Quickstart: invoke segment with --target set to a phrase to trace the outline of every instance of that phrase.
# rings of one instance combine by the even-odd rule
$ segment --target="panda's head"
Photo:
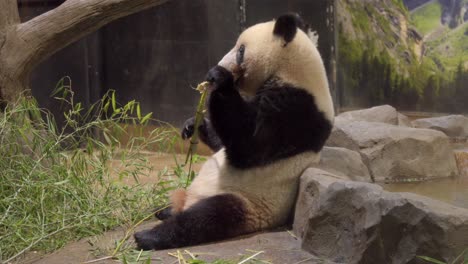
[[[257,24],[245,30],[239,37],[233,49],[226,54],[218,64],[231,72],[236,80],[238,89],[242,92],[252,96],[263,83],[273,77],[284,82],[306,89],[313,93],[313,86],[319,86],[328,91],[328,84],[322,60],[314,44],[303,30],[303,23],[300,17],[295,14],[286,14],[273,21]]]

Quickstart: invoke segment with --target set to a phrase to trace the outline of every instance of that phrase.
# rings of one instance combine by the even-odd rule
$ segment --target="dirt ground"
[[[258,234],[223,242],[193,247],[186,249],[180,249],[181,254],[187,259],[191,258],[190,254],[197,255],[197,258],[206,261],[213,261],[217,259],[232,260],[239,260],[243,257],[250,256],[258,253],[256,258],[261,260],[268,261],[267,263],[323,263],[312,257],[309,253],[305,252],[300,249],[300,243],[292,233],[283,230],[281,231]],[[31,264],[95,263],[100,264],[115,263],[119,263],[120,261],[108,257],[116,247],[116,243],[122,239],[129,227],[121,227],[103,234],[99,236],[87,238],[80,241],[71,243],[59,250],[46,256],[36,252],[29,253],[20,263]],[[147,159],[151,162],[153,169],[147,177],[140,177],[140,183],[153,183],[159,179],[158,172],[166,167],[170,167],[175,165],[175,158],[179,161],[185,160],[185,155],[172,155],[161,153],[149,152],[144,154]],[[165,250],[167,251],[151,252],[152,263],[179,263],[179,260],[173,254],[177,255],[177,250]],[[137,231],[150,228],[158,223],[156,219],[146,222],[136,228]],[[117,172],[120,168],[121,164],[117,158],[110,163]],[[123,182],[130,185],[135,183],[134,179],[130,177]],[[195,164],[194,168],[197,172],[203,163]],[[133,238],[130,238],[128,247],[133,248]]]
[[[141,154],[146,158],[151,165],[153,169],[143,172],[148,175],[138,177],[141,184],[152,183],[156,183],[159,179],[159,173],[166,168],[172,168],[176,166],[176,160],[179,164],[184,162],[186,158],[185,154],[170,154],[158,152],[146,152]],[[110,164],[111,167],[114,172],[112,175],[116,180],[118,177],[118,171],[123,170],[122,163],[117,157],[116,159],[112,160]],[[135,183],[135,179],[132,177],[126,177],[122,179],[123,184],[131,185]],[[200,162],[192,165],[192,170],[199,171],[204,162]]]
[[[293,235],[289,232],[279,230],[274,232],[261,233],[221,242],[185,248],[150,252],[151,259],[151,263],[180,263],[177,257],[178,250],[183,256],[187,260],[191,259],[190,254],[195,255],[197,259],[207,261],[213,261],[221,259],[237,261],[248,257],[257,254],[256,259],[264,261],[264,263],[292,264],[297,263],[325,263],[300,249],[300,241]],[[68,245],[64,248],[52,254],[45,256],[33,258],[23,263],[36,264],[90,263],[105,264],[119,263],[121,261],[107,258],[96,249],[102,250],[114,245],[114,241],[123,237],[125,232],[122,228],[114,231],[108,232],[100,236],[86,239]],[[139,230],[151,228],[157,221],[149,221],[136,229]]]

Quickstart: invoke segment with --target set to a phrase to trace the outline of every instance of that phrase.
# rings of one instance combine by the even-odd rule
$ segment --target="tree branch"
[[[1,31],[7,27],[16,24],[18,24],[20,21],[17,4],[17,0],[0,0],[0,31]]]
[[[24,45],[23,56],[27,70],[31,69],[43,60],[59,50],[114,20],[167,2],[169,0],[68,0],[54,9],[17,26],[16,33],[19,40]]]

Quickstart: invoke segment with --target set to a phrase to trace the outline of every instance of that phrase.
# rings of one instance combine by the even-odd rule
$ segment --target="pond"
[[[455,146],[455,156],[460,172],[460,177],[435,180],[423,182],[406,183],[402,183],[380,184],[385,190],[393,192],[410,192],[446,202],[461,207],[468,208],[468,149],[466,145],[463,147]]]
[[[453,179],[450,178],[423,182],[411,183],[402,183],[382,184],[382,186],[385,190],[393,192],[408,192],[417,194],[425,196],[452,204],[456,206],[463,207],[468,209],[468,177],[460,177]]]

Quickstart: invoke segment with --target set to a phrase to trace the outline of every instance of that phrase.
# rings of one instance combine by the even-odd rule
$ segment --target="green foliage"
[[[357,6],[353,6],[351,11],[353,15],[352,19],[353,27],[358,28],[364,32],[370,31],[371,27],[369,17],[369,16],[363,7],[359,5],[355,5]]]
[[[373,6],[371,5],[366,6],[366,7],[369,12],[375,20],[380,29],[384,32],[386,37],[391,37],[393,33],[390,26],[390,22],[389,22],[387,17],[379,13],[377,9]]]
[[[426,261],[430,263],[439,264],[447,264],[444,262],[440,261],[433,258],[428,257],[424,256],[420,256],[417,258],[419,258]]]
[[[264,264],[272,262],[262,260],[261,255],[265,252],[261,251],[246,250],[248,254],[239,254],[240,256],[238,259],[232,260],[219,259],[211,262],[209,262],[199,259],[198,253],[193,253],[188,250],[174,250],[174,252],[167,253],[175,259],[174,263],[197,264]],[[144,264],[150,259],[151,255],[146,252],[134,250],[132,251],[120,256],[119,258],[123,263],[134,264]]]
[[[418,64],[411,64],[402,69],[400,64],[384,50],[379,52],[369,40],[365,42],[349,40],[340,31],[338,41],[339,53],[338,57],[340,68],[338,72],[339,98],[343,106],[366,107],[381,104],[391,104],[403,110],[431,110],[443,112],[455,112],[468,113],[468,107],[468,70],[463,68],[463,62],[460,62],[453,76],[440,71],[432,60]]]
[[[449,263],[441,261],[437,259],[426,256],[417,256],[418,258],[423,260],[427,262],[427,263],[440,264],[468,264],[468,249],[466,249],[452,261]]]
[[[340,23],[338,31],[338,94],[340,103],[345,107],[367,107],[380,104],[391,104],[403,110],[416,110],[467,113],[468,89],[466,77],[468,71],[467,67],[468,55],[468,36],[464,33],[468,28],[468,23],[453,30],[447,29],[437,31],[437,37],[432,36],[430,42],[425,42],[424,56],[420,59],[412,49],[414,43],[410,37],[406,43],[394,38],[398,33],[389,20],[388,16],[397,17],[399,11],[405,10],[403,1],[397,0],[392,0],[394,6],[379,2],[379,7],[384,8],[385,13],[381,12],[375,5],[364,5],[358,2],[346,2],[345,7],[352,16],[355,35],[348,37]],[[440,25],[441,7],[439,1],[432,1],[425,6],[415,11],[412,18],[421,25],[426,27],[431,20],[436,28]]]
[[[392,0],[392,1],[398,8],[403,14],[408,15],[408,10],[403,0]]]
[[[402,107],[415,104],[419,98],[419,94],[415,89],[414,85],[411,80],[399,74],[395,62],[386,51],[377,51],[369,41],[366,45],[359,42],[346,39],[343,34],[339,34],[339,60],[340,70],[338,76],[338,84],[341,88],[340,91],[345,91],[340,95],[341,102],[345,105],[351,105],[363,107],[380,104],[393,104]],[[365,51],[362,46],[366,47]]]
[[[416,27],[422,34],[426,34],[437,28],[437,27],[441,25],[440,21],[442,14],[442,7],[438,0],[434,0],[427,4],[413,12],[412,11],[411,18],[412,22]]]
[[[432,58],[437,57],[439,61],[439,63],[449,70],[454,70],[458,65],[460,61],[468,61],[468,35],[465,34],[465,30],[468,30],[468,23],[456,29],[452,30],[447,29],[440,37],[433,40],[427,43],[428,50],[426,55]]]
[[[109,92],[97,103],[86,110],[79,102],[75,102],[73,93],[68,79],[63,79],[53,95],[68,109],[64,113],[66,121],[63,127],[58,127],[50,113],[38,107],[34,99],[22,97],[17,103],[8,105],[0,117],[0,139],[2,144],[0,154],[0,260],[8,263],[30,250],[50,251],[58,248],[70,241],[97,234],[123,224],[131,224],[137,222],[147,216],[151,208],[165,204],[167,191],[174,187],[175,183],[165,181],[143,185],[139,184],[139,178],[149,173],[151,166],[142,151],[167,141],[173,134],[164,129],[157,128],[148,135],[138,134],[131,137],[127,145],[121,145],[119,135],[126,133],[126,125],[133,124],[144,126],[148,123],[150,116],[142,114],[138,102],[132,101],[122,106],[115,101],[115,92]],[[121,180],[132,176],[136,182],[133,186],[124,185]],[[119,157],[121,166],[114,168],[110,163]]]

